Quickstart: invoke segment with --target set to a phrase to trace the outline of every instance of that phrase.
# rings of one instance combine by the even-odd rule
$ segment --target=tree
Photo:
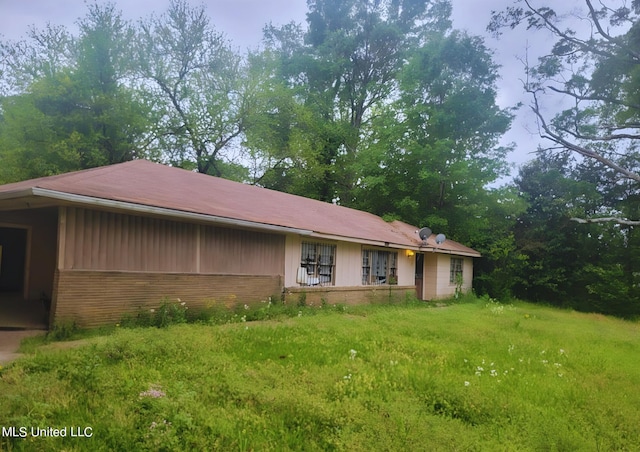
[[[353,205],[353,191],[358,180],[352,166],[359,152],[363,125],[370,121],[372,110],[388,102],[397,87],[396,76],[404,64],[407,51],[415,48],[428,30],[448,28],[449,2],[430,2],[410,0],[346,0],[309,0],[308,28],[305,32],[292,25],[279,28],[270,26],[265,29],[265,40],[268,50],[280,60],[274,74],[300,106],[299,115],[289,123],[303,125],[305,136],[305,152],[292,158],[288,167],[294,169],[303,167],[311,171],[311,185],[291,180],[289,184],[305,190],[302,194],[326,201],[338,201],[345,205]],[[301,172],[299,177],[310,179]]]
[[[497,144],[511,123],[511,112],[496,105],[497,68],[482,40],[456,31],[449,33],[434,33],[407,58],[407,63],[398,75],[397,99],[384,107],[376,109],[374,117],[364,129],[361,152],[355,165],[358,182],[354,191],[357,207],[391,219],[401,219],[411,224],[426,225],[481,252],[483,257],[475,266],[475,287],[478,293],[487,293],[494,297],[507,298],[511,290],[510,278],[517,255],[511,228],[524,207],[517,194],[508,189],[489,189],[488,185],[509,172],[505,157],[510,148]]]
[[[151,135],[156,147],[166,153],[164,158],[173,165],[195,169],[199,172],[219,176],[237,174],[238,165],[233,163],[234,155],[231,147],[244,131],[246,111],[251,100],[246,89],[241,57],[232,51],[222,35],[217,33],[207,17],[204,7],[191,8],[185,1],[176,0],[171,2],[167,14],[142,21],[136,40],[138,44],[137,60],[138,70],[141,80],[137,87],[149,102],[155,127]]]
[[[548,55],[542,56],[534,67],[526,67],[527,75],[525,88],[532,96],[531,108],[538,120],[541,136],[552,143],[552,148],[568,150],[588,159],[592,159],[602,164],[601,168],[615,172],[620,183],[636,194],[640,185],[640,156],[638,149],[640,134],[640,24],[640,2],[634,0],[629,7],[626,3],[609,6],[602,1],[597,8],[591,0],[585,0],[586,12],[581,19],[589,24],[578,29],[563,28],[562,22],[568,17],[547,6],[535,7],[527,0],[523,0],[502,12],[494,12],[489,29],[499,35],[505,27],[514,28],[524,23],[529,30],[546,30],[556,38],[555,44]],[[552,118],[548,118],[542,105],[546,95],[564,98],[570,106]],[[581,223],[614,222],[630,225],[640,225],[640,220],[624,218],[619,211],[616,215],[573,219]]]
[[[634,270],[638,263],[638,239],[632,227],[611,223],[580,225],[570,219],[574,216],[592,216],[608,209],[625,211],[619,196],[609,196],[615,190],[602,184],[603,164],[591,161],[577,162],[568,151],[561,153],[544,151],[534,160],[523,166],[515,180],[516,187],[529,206],[520,216],[514,230],[517,251],[520,255],[520,263],[514,273],[514,294],[523,299],[571,307],[586,311],[594,311],[626,317],[637,315],[640,310],[640,294],[637,274]]]
[[[451,30],[449,2],[413,2],[352,0],[345,2],[309,1],[308,30],[292,25],[266,28],[266,50],[254,63],[265,75],[266,97],[254,122],[263,128],[246,130],[248,144],[268,155],[260,163],[267,169],[258,182],[265,186],[369,211],[390,220],[399,219],[415,225],[425,225],[478,248],[484,254],[482,292],[505,297],[511,291],[504,272],[496,270],[501,265],[512,267],[515,258],[514,243],[510,228],[523,207],[512,190],[489,190],[486,186],[508,172],[505,156],[510,149],[497,144],[511,123],[511,112],[496,105],[497,67],[481,39]]]
[[[0,154],[9,164],[0,176],[6,181],[47,175],[126,161],[143,154],[141,142],[147,114],[131,90],[126,87],[124,82],[129,73],[126,51],[131,38],[131,29],[112,5],[99,6],[93,3],[85,17],[78,22],[80,33],[75,39],[59,28],[48,27],[44,32],[31,31],[32,46],[25,42],[14,44],[4,43],[1,48],[6,58],[5,87],[14,94],[1,98],[0,141]],[[64,46],[55,40],[60,37]],[[58,50],[62,56],[54,55]]]
[[[24,40],[16,41],[0,41],[0,93],[3,97],[22,93],[34,82],[39,79],[53,76],[62,69],[72,66],[75,60],[75,39],[65,27],[48,24],[44,29],[40,30],[33,27],[29,29]]]
[[[508,173],[505,156],[509,149],[498,145],[499,138],[509,129],[511,113],[496,106],[496,91],[497,69],[481,39],[454,32],[448,35],[432,33],[427,41],[408,58],[408,62],[399,75],[398,99],[377,112],[363,140],[367,146],[362,150],[358,173],[360,180],[356,190],[359,205],[379,215],[397,216],[413,224],[427,224],[434,228],[444,228],[461,240],[468,239],[468,218],[482,214],[489,197],[485,186]]]

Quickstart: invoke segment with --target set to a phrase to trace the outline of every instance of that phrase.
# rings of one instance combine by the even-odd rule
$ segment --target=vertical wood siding
[[[438,255],[433,253],[424,253],[424,263],[423,270],[424,274],[423,283],[423,299],[429,300],[438,298],[438,278],[443,276],[438,274]],[[447,275],[447,283],[448,281],[448,273]]]
[[[362,245],[356,243],[344,242],[339,242],[337,247],[336,264],[336,286],[362,286]]]
[[[285,247],[285,236],[281,235],[261,233],[253,231],[237,230],[208,226],[201,229],[201,247],[200,251],[201,259],[200,273],[231,274],[272,275],[284,275]]]
[[[284,236],[248,231],[192,224],[160,219],[78,208],[67,208],[66,216],[64,256],[59,269],[101,270],[233,274],[272,275],[284,275]]]
[[[415,286],[415,252],[413,256],[407,256],[406,250],[402,249],[397,250],[398,256],[398,260],[397,264],[398,268],[398,286]]]
[[[67,208],[66,218],[64,258],[62,262],[63,269],[110,270],[165,272],[195,272],[196,230],[197,226],[192,224],[78,208]]]

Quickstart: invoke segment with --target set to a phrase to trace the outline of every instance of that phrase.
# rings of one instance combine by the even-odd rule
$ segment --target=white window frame
[[[303,286],[335,286],[335,280],[336,244],[316,242],[305,242],[303,241],[301,245],[301,252],[300,265],[297,276],[297,283]]]
[[[362,278],[362,285],[397,285],[398,277],[398,251],[381,250],[370,248],[362,248],[362,270],[361,274]]]
[[[450,266],[450,285],[456,285],[458,275],[463,278],[464,276],[464,259],[456,257],[451,257]]]

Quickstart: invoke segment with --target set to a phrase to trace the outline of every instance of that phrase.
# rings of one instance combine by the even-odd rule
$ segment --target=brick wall
[[[324,301],[330,304],[346,304],[350,305],[370,303],[377,303],[394,302],[403,300],[407,293],[415,295],[415,286],[355,286],[351,287],[293,287],[285,289],[285,299],[287,303],[299,303],[303,298],[307,305],[319,305]]]
[[[213,302],[231,307],[236,304],[256,302],[282,293],[283,276],[220,275],[190,274],[69,270],[56,271],[54,295],[52,323],[58,322],[73,321],[83,328],[118,323],[125,314],[136,314],[141,309],[157,308],[165,297],[172,300],[179,298],[191,309],[202,308]]]

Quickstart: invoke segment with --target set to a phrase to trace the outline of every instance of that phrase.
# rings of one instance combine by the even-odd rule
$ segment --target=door
[[[419,300],[423,300],[423,285],[424,277],[423,273],[424,269],[424,253],[416,253],[415,276],[416,295]]]
[[[25,279],[27,240],[27,229],[18,228],[0,227],[0,293],[14,293],[25,294]]]

